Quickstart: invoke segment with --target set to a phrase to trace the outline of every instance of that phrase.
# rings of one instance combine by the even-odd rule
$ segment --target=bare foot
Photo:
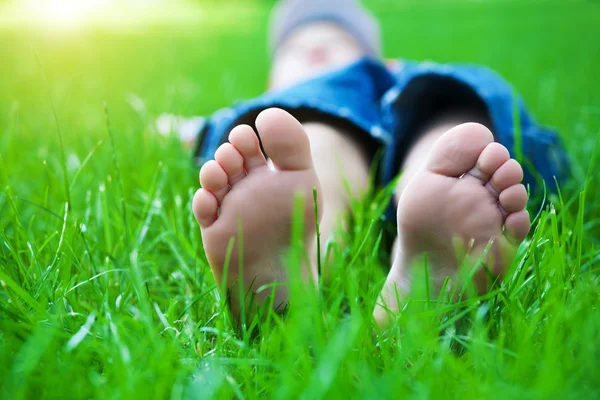
[[[256,294],[254,307],[263,303],[272,291],[266,290],[256,293],[261,286],[275,282],[284,282],[288,280],[283,258],[290,244],[291,222],[295,196],[299,193],[304,194],[304,239],[308,249],[315,240],[315,225],[313,195],[313,187],[320,193],[319,182],[313,166],[308,138],[301,124],[287,112],[279,109],[267,109],[256,118],[256,126],[264,149],[274,166],[274,170],[269,167],[260,149],[258,137],[250,126],[240,124],[230,132],[229,143],[224,144],[215,152],[215,159],[204,164],[200,172],[201,189],[196,192],[193,203],[193,211],[200,226],[206,255],[218,284],[222,283],[226,258],[231,237],[235,240],[232,250],[227,277],[227,288],[230,292],[231,308],[236,319],[239,315],[242,299],[247,307],[252,297]],[[275,291],[274,308],[281,310],[287,305],[287,287],[279,286]],[[316,274],[311,266],[305,266],[304,275],[306,279],[316,279]],[[239,283],[244,285],[245,299],[240,298]],[[240,257],[243,262],[243,277],[239,278],[239,267]],[[239,252],[240,240],[238,234],[241,228],[243,253]]]
[[[494,241],[484,261],[495,276],[501,277],[513,258],[517,246],[526,236],[530,227],[529,215],[525,208],[527,201],[527,191],[521,183],[523,171],[519,163],[510,157],[507,149],[494,141],[493,134],[482,125],[470,123],[457,126],[442,135],[433,147],[423,168],[414,174],[401,195],[397,211],[398,221],[399,248],[382,294],[382,300],[393,311],[397,306],[396,293],[405,294],[410,285],[410,263],[423,259],[426,252],[429,269],[433,273],[434,283],[440,284],[448,276],[452,276],[457,270],[456,240],[470,250],[471,258],[480,257],[489,242]],[[479,290],[485,290],[487,274],[483,273],[477,277],[476,283]],[[379,306],[375,311],[375,317],[380,321],[385,320],[385,311]]]

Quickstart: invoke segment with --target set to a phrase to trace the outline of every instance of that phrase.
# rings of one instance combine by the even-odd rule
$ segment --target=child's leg
[[[289,114],[281,110],[269,109],[260,114],[255,123],[265,152],[276,170],[269,169],[260,149],[258,140],[252,128],[243,124],[233,129],[228,142],[217,150],[214,161],[210,161],[203,166],[200,173],[201,187],[194,199],[194,212],[201,228],[205,252],[218,283],[224,278],[223,266],[230,250],[229,267],[226,286],[231,292],[231,309],[238,319],[242,303],[248,306],[252,295],[256,295],[255,307],[265,301],[270,290],[255,293],[261,286],[277,282],[285,283],[288,279],[282,256],[289,245],[294,196],[300,191],[304,196],[304,240],[311,262],[304,266],[304,279],[316,281],[316,245],[312,190],[317,187],[320,198],[321,233],[325,243],[334,227],[336,216],[349,206],[349,195],[342,184],[347,178],[353,191],[358,192],[366,186],[368,175],[368,162],[361,146],[342,130],[323,123],[308,123],[302,126]],[[355,61],[363,54],[362,50],[344,31],[331,24],[318,23],[299,29],[281,49],[285,51],[276,54],[271,80],[275,86],[283,86]],[[282,309],[287,303],[287,287],[281,286],[276,289],[275,308]],[[316,47],[322,56],[311,62]],[[232,248],[227,250],[232,236],[236,239]],[[326,41],[314,40],[321,35],[330,38]],[[243,266],[243,276],[240,276],[239,264]],[[243,255],[239,247],[243,242]],[[284,66],[297,65],[293,69]],[[241,229],[242,237],[237,236]]]
[[[326,124],[313,122],[302,124],[309,138],[313,163],[321,184],[325,211],[322,215],[320,226],[324,244],[333,230],[339,212],[347,208],[350,200],[349,195],[344,187],[344,180],[348,181],[354,196],[366,187],[369,167],[367,156],[362,145],[341,129]],[[274,58],[270,76],[270,85],[272,89],[281,89],[350,64],[364,56],[365,52],[350,34],[335,23],[324,21],[318,21],[299,27],[278,49]],[[316,253],[315,247],[312,253]]]
[[[493,135],[484,125],[473,123],[462,123],[476,118],[465,118],[457,115],[444,118],[425,129],[408,156],[403,167],[404,172],[398,186],[398,236],[395,246],[393,264],[382,292],[381,303],[391,311],[397,310],[399,301],[409,290],[411,283],[410,265],[414,262],[422,261],[425,253],[433,281],[438,290],[445,277],[454,275],[457,268],[456,244],[470,249],[471,259],[477,260],[491,239],[493,244],[485,260],[492,274],[501,277],[514,255],[516,247],[527,235],[530,225],[529,216],[526,210],[527,194],[524,186],[520,183],[523,177],[523,171],[519,163],[511,159],[507,149],[494,141]],[[385,308],[377,306],[374,317],[380,322],[384,322],[388,316]],[[486,273],[478,274],[476,283],[480,291],[486,290]]]

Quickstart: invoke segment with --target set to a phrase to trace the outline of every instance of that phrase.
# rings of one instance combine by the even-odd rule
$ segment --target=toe
[[[530,219],[529,214],[526,210],[522,210],[508,215],[505,222],[505,234],[511,242],[517,244],[523,241],[527,235],[529,231],[530,227]]]
[[[510,159],[500,166],[492,176],[490,180],[486,185],[486,187],[498,196],[504,190],[521,182],[523,178],[523,170],[520,164],[515,159]]]
[[[517,184],[509,187],[501,192],[499,196],[499,202],[504,211],[508,213],[514,213],[522,210],[526,207],[527,201],[527,192],[525,186],[521,184]]]
[[[215,153],[215,159],[227,174],[229,185],[233,185],[240,180],[246,175],[243,164],[244,161],[242,156],[236,148],[230,143],[225,143],[219,147]]]
[[[225,195],[229,190],[228,181],[228,176],[221,166],[214,159],[204,164],[200,171],[200,181],[202,188],[212,193],[220,205]]]
[[[217,217],[218,204],[215,196],[206,190],[200,189],[195,193],[192,206],[194,215],[197,221],[202,228],[206,228],[213,224]]]
[[[465,123],[457,126],[444,133],[435,144],[428,158],[426,166],[432,172],[446,176],[459,177],[471,170],[475,166],[480,155],[494,139],[492,134],[485,126],[475,123]]]
[[[467,174],[467,176],[471,176],[477,178],[484,184],[489,181],[496,170],[507,161],[510,159],[510,155],[506,147],[496,142],[493,142],[486,146],[479,156],[476,164]]]
[[[271,108],[260,113],[256,120],[256,126],[265,151],[267,155],[272,161],[275,167],[280,170],[303,170],[313,168],[309,140],[301,124],[295,118],[285,111],[275,108]]]
[[[254,169],[267,166],[265,158],[261,151],[258,138],[253,129],[247,125],[239,125],[232,130],[229,136],[229,141],[238,151],[242,155],[244,167],[247,172],[249,172]]]

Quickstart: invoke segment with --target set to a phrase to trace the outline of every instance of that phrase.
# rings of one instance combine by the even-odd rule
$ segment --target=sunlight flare
[[[80,26],[86,23],[90,19],[94,18],[98,13],[103,11],[109,4],[114,2],[111,0],[61,0],[41,1],[32,0],[27,3],[29,12],[49,24],[59,27],[71,27]]]

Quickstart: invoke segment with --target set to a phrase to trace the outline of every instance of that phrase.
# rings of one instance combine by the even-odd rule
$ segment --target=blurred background
[[[144,137],[152,120],[164,112],[189,116],[206,115],[237,100],[256,96],[265,89],[269,60],[265,41],[269,11],[275,1],[262,0],[174,1],[152,0],[0,0],[0,131],[16,133],[0,137],[0,147],[3,152],[32,150],[40,161],[54,148],[56,141],[53,105],[69,151],[82,158],[99,139],[106,137],[103,104],[108,103],[112,125],[120,138]],[[365,5],[379,17],[383,27],[385,56],[444,62],[468,62],[488,65],[512,82],[539,121],[560,131],[576,159],[585,157],[598,133],[600,117],[600,83],[596,80],[600,56],[600,3],[595,1],[489,0],[484,1],[466,0],[365,0]],[[181,154],[166,153],[160,157],[180,159]]]
[[[394,333],[376,340],[370,324],[364,325],[389,264],[372,223],[377,208],[367,200],[353,203],[352,228],[343,234],[331,289],[324,287],[325,310],[301,308],[298,314],[251,346],[235,338],[214,286],[189,203],[198,185],[198,169],[176,137],[157,134],[155,121],[163,113],[187,116],[207,115],[240,99],[255,97],[264,91],[270,62],[266,44],[267,20],[274,0],[0,0],[0,329],[0,398],[103,398],[177,398],[184,390],[207,394],[223,385],[227,399],[248,391],[248,398],[288,397],[307,388],[350,398],[363,390],[378,398],[395,396],[395,384],[424,397],[470,396],[505,398],[550,397],[559,389],[568,397],[587,398],[597,387],[597,278],[600,201],[598,170],[592,168],[586,196],[578,194],[600,133],[600,0],[364,0],[365,5],[382,21],[385,57],[484,64],[494,69],[512,83],[538,121],[559,131],[573,160],[574,183],[537,227],[536,237],[503,295],[484,303],[474,298],[458,307],[436,307],[436,314],[412,312]],[[456,320],[465,317],[476,322],[466,337]],[[345,304],[352,304],[352,318],[347,318]]]

